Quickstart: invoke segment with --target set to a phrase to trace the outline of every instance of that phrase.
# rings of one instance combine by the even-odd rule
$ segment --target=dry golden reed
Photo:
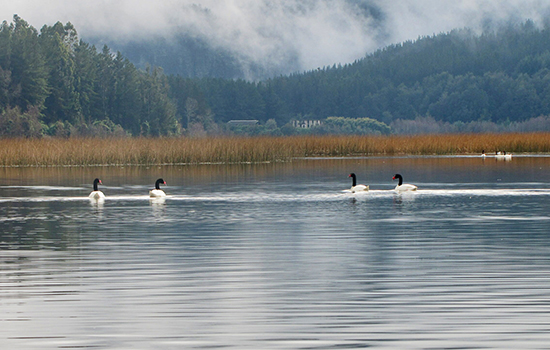
[[[214,163],[240,163],[286,161],[299,157],[336,157],[386,155],[437,155],[480,154],[484,149],[488,155],[498,150],[513,153],[550,153],[550,133],[531,133],[529,134],[471,134],[404,136],[307,136],[285,137],[251,137],[193,138],[115,138],[111,139],[87,138],[58,139],[54,138],[34,139],[0,139],[0,166],[73,166],[118,165],[187,164]]]

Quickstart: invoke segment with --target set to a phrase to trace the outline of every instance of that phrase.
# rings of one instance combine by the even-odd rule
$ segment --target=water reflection
[[[164,216],[166,208],[165,209],[166,199],[165,197],[157,197],[155,198],[151,198],[150,197],[149,202],[152,208],[153,214],[154,217],[158,219],[162,219]]]
[[[101,209],[103,209],[105,202],[105,198],[89,198],[90,205],[94,208]]]
[[[550,198],[549,158],[523,158],[514,156],[514,162],[489,162],[476,158],[398,158],[307,160],[293,163],[235,166],[165,167],[161,173],[170,186],[170,197],[151,200],[146,194],[159,169],[134,168],[64,169],[0,169],[5,186],[0,187],[0,298],[4,315],[0,347],[8,349],[88,348],[117,349],[183,348],[280,349],[317,348],[505,348],[543,349],[550,340],[546,327],[550,312],[550,238],[548,234]],[[420,182],[417,193],[394,193],[391,176],[399,171]],[[343,191],[349,188],[348,173],[360,172],[372,191],[356,194]],[[88,201],[90,179],[101,176],[107,198],[100,203]]]

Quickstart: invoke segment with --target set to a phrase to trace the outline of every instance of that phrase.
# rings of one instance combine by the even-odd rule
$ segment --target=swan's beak
[[[102,182],[103,181],[99,180],[99,184],[102,184]]]
[[[166,185],[166,184],[165,180],[163,184]]]
[[[393,179],[391,180],[395,180],[395,176],[391,178]]]

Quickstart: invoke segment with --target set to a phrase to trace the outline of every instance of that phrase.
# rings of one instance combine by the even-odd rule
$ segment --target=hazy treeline
[[[466,29],[422,38],[385,48],[351,64],[321,68],[308,72],[278,77],[259,82],[248,82],[243,80],[170,78],[170,85],[174,87],[187,86],[193,97],[200,101],[218,121],[224,122],[233,119],[257,119],[263,122],[274,120],[279,125],[284,125],[294,119],[313,120],[336,116],[350,118],[371,118],[392,127],[392,132],[400,133],[449,132],[485,132],[550,130],[550,96],[550,32],[547,27],[541,28],[529,21],[520,25],[510,25],[478,35]],[[185,99],[177,98],[181,103]]]
[[[188,134],[196,136],[241,134],[258,135],[329,134],[358,134],[544,131],[550,127],[550,81],[550,32],[547,27],[540,28],[530,21],[477,35],[466,29],[428,37],[385,48],[351,64],[321,68],[308,72],[277,77],[259,82],[218,78],[189,78],[164,74],[161,68],[138,69],[120,53],[113,54],[106,45],[101,51],[79,39],[75,28],[69,23],[42,27],[40,32],[15,15],[12,24],[4,21],[0,29],[0,135],[25,136],[56,135],[61,136],[122,135],[147,136]],[[324,123],[309,129],[299,129],[291,126],[292,120],[316,120]],[[227,121],[241,119],[258,119],[259,125],[247,127],[229,127]]]

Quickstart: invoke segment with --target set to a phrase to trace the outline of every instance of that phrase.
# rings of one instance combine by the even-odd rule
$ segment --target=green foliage
[[[24,113],[21,113],[19,107],[9,108],[3,111],[0,115],[0,136],[5,137],[40,137],[46,128],[45,124],[42,124],[39,118],[40,114],[36,107],[32,107]]]
[[[45,100],[49,93],[49,88],[47,84],[47,71],[45,67],[45,60],[41,51],[38,38],[38,32],[25,21],[16,15],[13,17],[13,23],[8,24],[5,20],[0,28],[0,68],[4,77],[3,81],[4,85],[3,98],[1,109],[13,108],[18,107],[22,110],[26,110],[33,106],[41,108]]]
[[[356,118],[332,117],[328,117],[325,121],[322,127],[323,129],[332,134],[347,134],[362,135],[371,134],[386,135],[391,133],[391,129],[388,125],[370,118]]]
[[[80,103],[76,89],[76,64],[73,52],[77,42],[77,36],[76,31],[73,26],[69,23],[65,26],[58,22],[52,27],[44,26],[39,37],[40,45],[45,62],[45,68],[48,73],[48,84],[50,93],[46,99],[44,105],[46,111],[45,122],[51,122],[57,120],[66,120],[73,123],[79,121],[80,113]]]
[[[176,106],[169,95],[170,88],[166,77],[158,67],[141,71],[119,53],[114,56],[106,46],[99,54],[94,47],[79,40],[76,30],[70,23],[42,27],[40,33],[19,17],[15,15],[12,23],[3,22],[0,28],[0,111],[5,119],[12,122],[2,124],[0,132],[4,134],[39,136],[43,134],[63,136],[80,135],[126,135],[126,130],[134,135],[156,136],[161,135],[174,135],[180,133],[180,127],[176,118]],[[44,128],[24,128],[13,122],[18,118],[36,121]]]

